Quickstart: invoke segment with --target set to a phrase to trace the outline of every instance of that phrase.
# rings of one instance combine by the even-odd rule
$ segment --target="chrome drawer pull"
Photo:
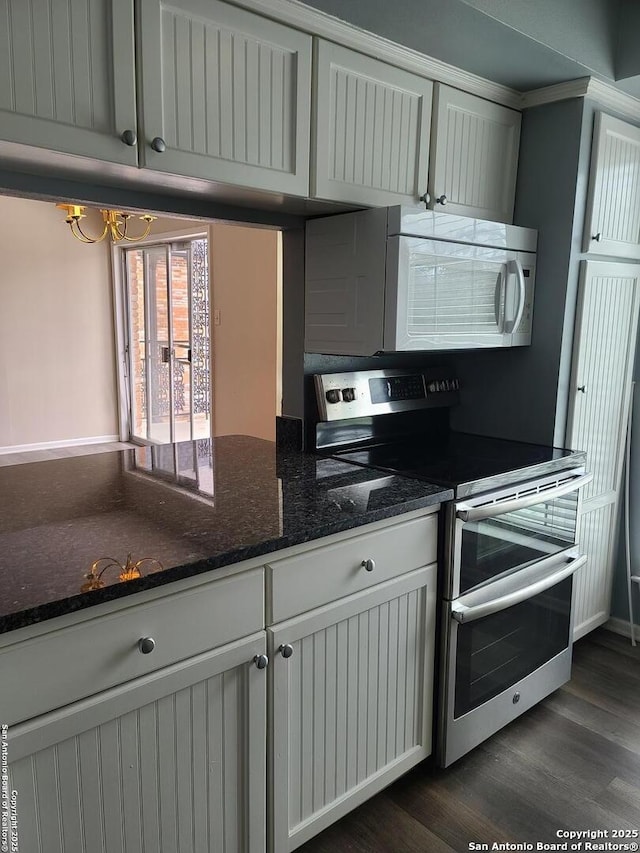
[[[375,568],[375,561],[371,557],[362,561],[361,566],[368,572],[373,572]]]
[[[268,659],[267,655],[262,654],[254,656],[253,661],[258,669],[262,670],[266,668],[268,664]]]
[[[294,650],[292,644],[281,644],[278,650],[281,654],[284,659],[288,658],[292,656]]]

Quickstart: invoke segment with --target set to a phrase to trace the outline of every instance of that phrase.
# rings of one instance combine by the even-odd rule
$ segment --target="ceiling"
[[[303,0],[308,5],[398,43],[486,78],[522,91],[526,91],[590,75],[605,81],[640,99],[640,52],[637,35],[640,31],[640,0],[394,0]]]

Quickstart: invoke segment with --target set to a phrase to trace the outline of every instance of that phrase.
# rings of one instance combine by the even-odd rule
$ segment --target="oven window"
[[[455,691],[454,718],[459,717],[478,707],[530,674],[568,647],[570,623],[572,576],[547,590],[521,603],[489,616],[458,626],[455,668]]]
[[[464,523],[462,527],[462,537],[460,579],[460,594],[533,561],[553,555],[575,544],[578,498],[578,490],[560,497],[484,520]]]

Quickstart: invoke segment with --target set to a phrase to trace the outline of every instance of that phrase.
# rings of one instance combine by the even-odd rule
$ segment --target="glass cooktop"
[[[365,447],[340,451],[334,455],[345,461],[432,482],[452,488],[458,498],[484,492],[490,489],[584,464],[586,455],[578,451],[452,432],[439,441],[412,438],[402,443],[378,444]]]

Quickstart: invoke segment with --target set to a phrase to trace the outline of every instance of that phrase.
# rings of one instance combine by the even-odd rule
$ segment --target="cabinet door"
[[[272,653],[272,700],[273,740],[271,744],[273,815],[272,849],[282,852],[294,849],[430,754],[433,681],[436,565],[414,571],[400,578],[280,624],[269,630]],[[286,645],[291,655],[285,658],[279,648]]]
[[[140,0],[140,35],[144,130],[144,141],[141,146],[143,164],[152,169],[274,191],[308,196],[311,40],[307,35],[217,0]]]
[[[508,223],[512,222],[519,148],[521,116],[518,112],[438,83],[435,90],[432,152],[429,178],[430,206],[437,210]]]
[[[640,259],[640,129],[601,113],[596,113],[590,172],[590,180],[584,238],[584,251],[595,254]]]
[[[136,131],[133,0],[90,0],[59,3],[55,0],[1,0],[0,5],[0,138],[5,141],[41,147],[67,153],[132,165],[137,165],[137,146],[125,144],[119,137],[125,130]]]
[[[10,787],[18,792],[19,850],[31,853],[83,853],[90,850],[117,853],[192,853],[208,850],[258,853],[265,850],[266,671],[256,668],[252,657],[265,651],[264,632],[192,659],[9,729]]]
[[[574,604],[574,638],[578,638],[608,620],[616,530],[616,518],[635,348],[640,280],[640,265],[590,262],[583,262],[574,341],[574,353],[566,446],[587,451],[587,468],[594,476],[593,481],[583,489],[578,535],[579,545],[589,558],[587,566],[576,574]]]
[[[432,95],[433,84],[427,80],[356,52],[322,40],[316,40],[316,105],[312,195],[324,199],[380,206],[403,203],[414,204],[426,191]]]

